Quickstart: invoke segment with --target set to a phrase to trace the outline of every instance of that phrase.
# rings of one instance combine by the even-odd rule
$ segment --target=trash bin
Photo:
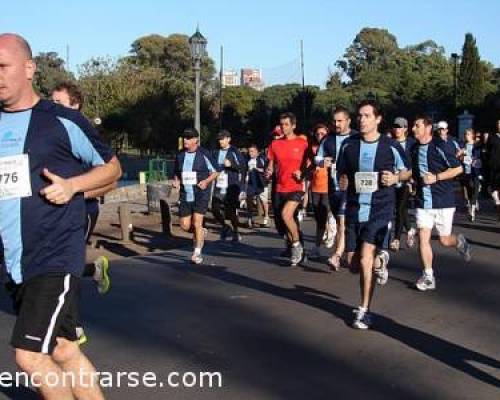
[[[149,213],[156,212],[160,212],[160,200],[167,200],[170,194],[171,189],[171,185],[166,182],[159,182],[155,183],[147,183],[147,197],[148,211]]]

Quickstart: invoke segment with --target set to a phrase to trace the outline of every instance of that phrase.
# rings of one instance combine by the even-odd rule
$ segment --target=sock
[[[491,193],[493,199],[495,203],[495,205],[499,206],[500,204],[499,194],[498,191],[493,191],[492,194]]]
[[[300,241],[297,241],[292,243],[292,247],[299,247],[300,245]]]
[[[95,268],[94,273],[92,277],[94,280],[98,281],[102,279],[102,269],[100,265],[97,264],[99,263],[94,262],[94,264]]]
[[[433,271],[432,267],[428,268],[425,268],[424,270],[424,274],[428,277],[433,278]]]
[[[194,254],[196,255],[200,255],[201,253],[201,247],[195,247],[194,250]]]

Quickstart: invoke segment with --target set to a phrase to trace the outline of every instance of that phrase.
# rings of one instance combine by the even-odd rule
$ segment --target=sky
[[[75,2],[55,0],[45,2],[22,0],[3,2],[0,14],[0,32],[18,32],[29,41],[35,53],[53,51],[65,59],[69,46],[69,67],[75,73],[78,66],[93,57],[120,57],[128,54],[132,42],[140,37],[154,33],[166,36],[173,33],[193,34],[198,23],[201,32],[208,40],[207,50],[219,69],[220,47],[224,47],[224,69],[238,70],[244,67],[262,68],[265,84],[300,82],[300,40],[304,45],[305,82],[323,87],[330,71],[363,27],[386,28],[396,37],[400,47],[411,45],[431,39],[445,48],[447,54],[461,51],[465,34],[470,31],[476,38],[481,58],[500,66],[500,23],[500,0],[431,0],[406,1],[380,0],[376,1],[300,0],[206,1],[186,0],[179,1],[163,0],[90,0]]]

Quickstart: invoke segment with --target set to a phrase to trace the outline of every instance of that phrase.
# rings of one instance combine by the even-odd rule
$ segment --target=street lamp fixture
[[[189,38],[189,42],[193,64],[193,68],[195,72],[195,128],[200,134],[200,80],[201,62],[203,58],[206,54],[206,49],[207,41],[205,37],[201,34],[198,26],[196,32]]]

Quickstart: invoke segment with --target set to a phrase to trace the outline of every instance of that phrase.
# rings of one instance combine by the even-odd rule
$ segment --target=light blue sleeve
[[[88,166],[93,167],[106,164],[105,162],[81,128],[70,120],[58,117],[59,119],[64,126],[68,134],[71,147],[72,154]]]
[[[205,162],[211,174],[212,173],[217,172],[215,168],[214,168],[212,163],[207,156],[204,156]]]
[[[395,148],[391,146],[391,148],[394,158],[394,166],[397,171],[407,170],[407,168],[399,152]]]

